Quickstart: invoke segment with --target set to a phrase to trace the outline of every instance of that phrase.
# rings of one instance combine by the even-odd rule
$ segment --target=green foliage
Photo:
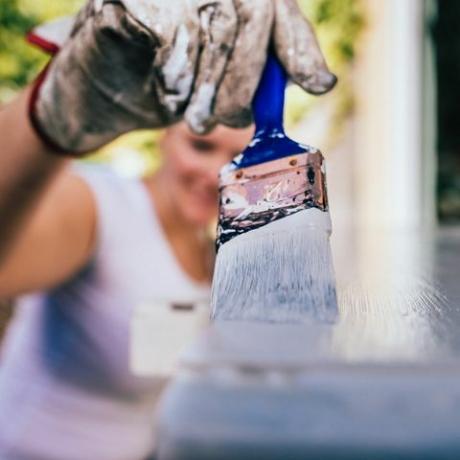
[[[310,0],[302,2],[303,9],[306,15],[310,17],[315,26],[321,40],[324,40],[334,62],[338,64],[350,63],[354,56],[355,47],[356,41],[364,24],[361,1],[357,0]]]
[[[28,31],[38,24],[57,17],[75,12],[83,0],[67,0],[63,2],[39,0],[0,0],[0,104],[12,98],[17,91],[31,81],[43,66],[47,59],[46,55],[26,42],[25,37]]]
[[[359,37],[365,25],[362,0],[298,0],[301,8],[314,27],[320,44],[330,68],[339,77],[339,82],[333,93],[335,108],[335,127],[340,126],[344,118],[349,115],[353,107],[353,92],[350,77],[350,67],[353,62]],[[286,115],[287,125],[293,125],[303,118],[314,106],[319,99],[307,94],[299,88],[293,87],[288,90],[288,110]]]
[[[31,49],[25,42],[23,37],[28,30],[36,23],[36,19],[31,15],[20,10],[17,0],[0,0],[0,102],[9,98],[13,93],[26,84],[34,73],[39,64],[40,58],[40,54]]]

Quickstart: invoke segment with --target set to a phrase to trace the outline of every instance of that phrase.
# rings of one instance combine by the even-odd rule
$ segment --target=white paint
[[[254,137],[249,144],[249,147],[254,147],[262,141],[263,140],[259,137]]]
[[[100,12],[102,9],[104,2],[104,0],[95,0],[94,3],[94,8],[96,12]]]
[[[193,79],[193,75],[190,69],[187,51],[190,40],[186,26],[183,23],[178,29],[175,43],[172,51],[162,70],[164,75],[166,86],[168,90],[172,90],[177,92],[177,99],[184,100],[186,99],[190,92],[191,83]]]
[[[189,46],[190,38],[186,27],[183,23],[178,29],[174,47],[167,61],[162,70],[164,75],[166,87],[169,91],[173,91],[175,94],[170,94],[165,97],[165,103],[170,111],[175,112],[179,104],[186,101],[190,94],[194,78],[192,68],[187,51]]]
[[[122,2],[128,11],[137,19],[148,28],[153,31],[157,24],[173,24],[174,20],[179,17],[182,12],[181,6],[181,2],[166,2],[151,0],[123,0]],[[173,3],[177,6],[173,8]],[[168,20],[168,15],[172,19]]]
[[[211,116],[211,108],[215,93],[215,85],[212,83],[203,83],[199,88],[195,99],[188,109],[185,117],[190,126],[198,133],[204,132],[206,128],[205,123]]]
[[[212,314],[216,320],[236,320],[301,323],[315,319],[328,322],[336,319],[337,309],[335,290],[335,279],[329,242],[331,226],[328,213],[312,208],[278,220],[236,237],[221,246],[217,256],[213,280],[212,297]]]
[[[59,47],[62,47],[69,37],[74,25],[76,17],[74,16],[69,16],[65,17],[62,17],[56,20],[45,23],[41,25],[34,29],[34,34],[42,39]]]
[[[283,132],[275,131],[271,133],[270,133],[268,137],[271,138],[284,138],[286,137],[284,133]]]
[[[249,204],[246,198],[241,193],[229,192],[227,195],[229,202],[230,203],[224,205],[227,210],[246,208],[250,205]]]

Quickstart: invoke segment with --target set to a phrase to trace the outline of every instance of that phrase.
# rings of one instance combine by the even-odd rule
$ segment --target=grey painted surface
[[[341,253],[336,251],[341,318],[334,324],[318,324],[306,318],[304,324],[294,325],[215,323],[184,355],[181,371],[166,393],[159,414],[158,442],[160,459],[212,459],[261,458],[267,459],[348,458],[384,459],[460,458],[460,228],[445,228],[433,235],[422,236],[414,233],[362,234],[358,245],[351,244]]]

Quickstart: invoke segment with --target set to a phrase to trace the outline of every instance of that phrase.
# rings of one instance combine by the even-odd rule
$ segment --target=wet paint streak
[[[458,353],[454,348],[459,349],[458,330],[460,322],[459,304],[452,295],[452,287],[445,280],[444,272],[451,273],[460,266],[460,258],[451,257],[456,261],[456,266],[446,263],[446,256],[437,249],[432,235],[424,236],[417,232],[390,231],[380,232],[373,230],[359,231],[353,230],[353,234],[345,236],[344,230],[336,227],[335,258],[337,272],[340,319],[334,329],[333,350],[346,361],[422,361],[454,358]],[[339,253],[344,250],[344,257]]]

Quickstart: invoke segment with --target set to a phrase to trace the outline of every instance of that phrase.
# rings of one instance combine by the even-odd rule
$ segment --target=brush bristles
[[[289,323],[307,322],[313,319],[324,321],[333,321],[337,316],[337,306],[335,284],[335,278],[329,241],[329,228],[317,224],[317,212],[329,218],[328,214],[316,209],[309,209],[234,238],[222,246],[218,254],[214,275],[212,295],[212,317],[217,320],[238,320]],[[313,216],[314,226],[309,218]],[[304,225],[298,225],[301,219]]]

